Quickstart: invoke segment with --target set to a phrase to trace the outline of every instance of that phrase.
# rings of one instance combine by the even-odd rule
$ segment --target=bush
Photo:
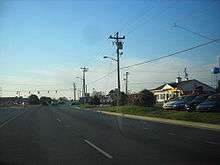
[[[121,92],[120,100],[119,105],[126,105],[128,102],[128,96],[123,92]]]
[[[101,104],[100,103],[100,98],[99,100],[98,96],[95,95],[92,99],[92,104],[97,105]]]
[[[130,103],[134,105],[141,106],[146,106],[151,107],[155,105],[156,101],[156,99],[153,93],[148,90],[146,90],[146,89],[142,91],[137,94],[135,94],[135,97],[131,97],[129,100],[129,104]]]
[[[39,99],[37,95],[30,95],[28,98],[28,103],[32,105],[36,105],[39,104]]]
[[[120,97],[119,104],[120,106],[125,105],[128,103],[128,96],[123,92],[120,93]],[[118,100],[117,96],[118,98],[117,94],[115,98],[114,96],[112,103],[110,103],[114,106],[117,105],[117,98]]]
[[[52,100],[50,97],[44,97],[44,96],[40,98],[40,104],[45,105],[51,104]]]

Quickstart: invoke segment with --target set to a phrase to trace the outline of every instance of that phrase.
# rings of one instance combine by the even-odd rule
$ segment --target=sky
[[[86,74],[86,82],[88,85],[88,91],[102,91],[106,93],[117,87],[117,77],[116,73],[111,74],[97,81],[101,77],[116,69],[116,63],[108,59],[103,59],[103,56],[116,56],[116,48],[108,38],[110,34],[114,35],[118,31],[121,36],[125,35],[123,54],[120,59],[122,67],[162,56],[200,44],[211,41],[207,39],[174,26],[176,24],[192,31],[203,35],[212,39],[220,39],[220,1],[208,0],[189,0],[185,1],[181,0],[176,1],[168,0],[159,1],[135,0],[67,0],[45,0],[0,0],[0,84],[2,96],[15,96],[17,90],[22,91],[21,95],[27,97],[29,93],[26,91],[37,94],[37,91],[44,90],[39,95],[48,95],[52,97],[56,97],[65,96],[69,98],[73,97],[73,82],[75,82],[78,90],[79,96],[82,84],[80,79],[76,79],[77,76],[82,77],[81,67],[85,66],[90,69]],[[220,55],[220,41],[182,54],[150,63],[140,66],[121,70],[121,87],[123,91],[125,87],[124,78],[125,72],[129,71],[129,92],[137,92],[143,89],[151,89],[167,82],[174,82],[178,75],[183,76],[184,69],[186,66],[190,79],[196,79],[214,87],[214,77],[210,71],[212,67],[217,66],[217,59]],[[46,92],[49,90],[58,90],[58,93],[52,92]]]

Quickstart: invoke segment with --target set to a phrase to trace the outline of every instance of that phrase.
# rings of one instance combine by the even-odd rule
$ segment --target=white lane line
[[[0,125],[0,128],[2,128],[7,124],[13,120],[20,116],[24,113],[26,113],[24,112],[26,111],[22,112],[7,120]]]
[[[172,133],[168,133],[168,135],[172,135],[175,136],[177,134]]]
[[[114,158],[106,152],[104,151],[100,148],[96,146],[87,140],[85,138],[84,141],[85,142],[92,147],[101,153],[106,157],[110,159]]]
[[[61,121],[58,117],[57,119],[58,123],[61,123]]]
[[[207,141],[207,143],[217,145],[219,145],[219,143],[210,141]]]
[[[150,129],[146,127],[142,129],[147,130]]]

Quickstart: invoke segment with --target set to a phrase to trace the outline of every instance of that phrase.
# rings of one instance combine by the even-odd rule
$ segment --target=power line
[[[201,44],[194,46],[193,47],[178,51],[175,52],[167,55],[163,56],[157,58],[142,62],[134,64],[128,66],[122,67],[119,69],[124,69],[133,67],[141,65],[148,63],[150,63],[161,59],[166,58],[182,53],[195,49],[201,47],[208,45],[212,43],[214,43],[220,41],[220,39],[215,39],[217,40],[214,40]],[[101,80],[117,71],[117,69],[113,70],[114,71],[107,73],[109,74],[106,74],[103,76],[93,81],[89,82],[89,84],[93,83],[97,83],[96,82]]]
[[[155,61],[165,58],[169,57],[182,53],[195,49],[201,47],[208,45],[212,43],[214,43],[220,41],[220,39],[215,39],[217,40],[214,40],[204,43],[194,46],[193,47],[178,51],[175,52],[167,55],[163,56],[153,59],[147,61],[141,62],[127,66],[120,68],[123,69],[124,69],[137,66],[141,65]]]
[[[196,11],[195,9],[185,15],[181,18],[177,19],[176,22],[178,22],[182,21],[188,17],[192,17],[196,12],[198,12],[198,10]],[[211,7],[214,3],[218,2],[218,0],[212,0],[214,1],[209,1],[209,3],[210,4],[206,5],[205,11],[209,11],[207,9]],[[201,7],[199,12],[201,13]],[[204,10],[203,8],[202,10]]]
[[[148,22],[153,21],[151,20],[155,20],[155,17],[154,19],[150,18],[152,19],[148,18],[147,22],[146,20],[138,26],[136,26],[132,29],[126,33],[127,36],[131,34],[131,33],[135,31],[139,28],[141,27]],[[160,14],[156,16],[159,17],[169,10],[173,5],[174,4],[167,6],[166,8],[159,13]]]
[[[101,80],[107,77],[117,71],[117,69],[116,69],[112,71],[97,79],[88,83],[89,84],[91,84],[96,83],[96,82]]]
[[[195,35],[199,36],[208,40],[215,40],[211,38],[197,32],[195,32],[189,29],[179,25],[175,23],[174,22],[174,27],[179,28],[183,30],[191,33]]]
[[[123,27],[119,30],[119,32],[123,32],[126,28],[127,27],[130,25],[137,23],[137,22],[149,12],[154,8],[152,6],[150,9],[145,11],[141,14],[139,14],[133,17],[134,18],[130,21],[128,21],[123,25],[125,26],[121,26]]]

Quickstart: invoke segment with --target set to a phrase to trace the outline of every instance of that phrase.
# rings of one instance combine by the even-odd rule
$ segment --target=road
[[[74,164],[79,165],[83,164],[100,165],[115,165],[119,164],[134,165],[155,165],[159,164],[166,165],[194,165],[209,164],[214,165],[220,164],[220,132],[211,131],[207,130],[160,123],[156,122],[127,119],[123,117],[117,117],[106,115],[96,111],[84,110],[62,106],[57,107],[47,106],[36,106],[27,108],[10,108],[0,109],[0,165],[7,165],[65,165]]]

